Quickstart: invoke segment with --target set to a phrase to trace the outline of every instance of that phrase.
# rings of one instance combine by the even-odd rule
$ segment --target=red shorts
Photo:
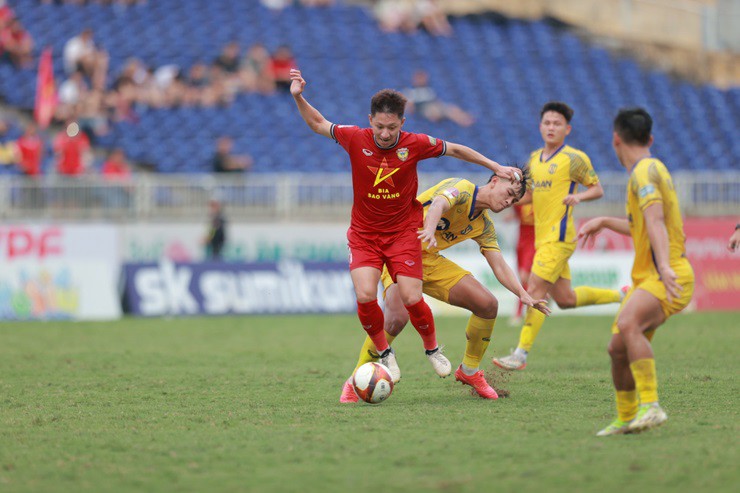
[[[529,226],[525,225],[520,227],[520,234],[516,249],[517,257],[517,266],[520,271],[531,272],[532,265],[535,252],[535,246],[534,226]]]
[[[421,242],[418,238],[418,231],[414,229],[393,233],[366,233],[356,232],[351,228],[347,231],[350,271],[360,267],[370,266],[382,271],[384,263],[386,265],[393,281],[396,282],[396,275],[401,275],[419,279],[423,279],[423,270],[421,254]]]

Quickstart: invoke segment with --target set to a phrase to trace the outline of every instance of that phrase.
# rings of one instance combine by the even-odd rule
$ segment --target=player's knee
[[[385,331],[389,334],[393,336],[397,336],[403,329],[408,322],[409,318],[408,314],[396,313],[386,313],[385,322]]]
[[[402,301],[405,306],[411,306],[417,304],[422,298],[422,293],[402,293],[401,297]]]
[[[490,296],[483,300],[472,310],[473,314],[480,318],[489,319],[493,319],[497,317],[498,311],[498,300],[494,296]]]
[[[364,293],[359,291],[356,291],[356,297],[358,302],[361,303],[367,303],[377,299],[377,292],[375,291],[371,293],[369,292]]]
[[[576,296],[565,296],[561,297],[555,299],[556,303],[560,309],[570,309],[576,307]]]
[[[607,348],[607,351],[611,359],[614,360],[626,359],[627,357],[626,349],[624,346],[610,342]]]

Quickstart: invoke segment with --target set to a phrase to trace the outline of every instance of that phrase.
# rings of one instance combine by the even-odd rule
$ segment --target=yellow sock
[[[627,422],[632,420],[636,416],[638,408],[637,390],[625,391],[616,390],[616,401],[618,417],[621,421]]]
[[[576,307],[613,303],[616,303],[620,301],[621,295],[619,290],[616,290],[597,288],[586,286],[581,286],[574,288],[576,295]]]
[[[657,388],[657,379],[655,367],[655,361],[652,357],[631,362],[630,366],[639,396],[640,404],[646,404],[653,403],[658,401]]]
[[[466,340],[467,338],[465,353],[462,363],[466,366],[472,369],[478,368],[483,357],[490,343],[491,337],[496,319],[484,319],[471,314],[466,329]]]
[[[366,338],[361,349],[358,360],[355,370],[363,364],[370,362],[376,362],[380,359],[374,344],[368,335]],[[392,336],[386,332],[386,338],[389,345],[392,343],[396,336]]]
[[[520,339],[518,347],[525,351],[529,352],[535,340],[546,317],[543,313],[531,307],[528,307],[526,314],[525,322],[520,334]]]

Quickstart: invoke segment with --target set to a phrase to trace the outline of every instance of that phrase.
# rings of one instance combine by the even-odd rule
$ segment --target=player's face
[[[500,212],[518,202],[519,198],[520,184],[505,180],[501,180],[496,177],[492,180],[491,184],[493,192],[492,197],[492,203],[490,207],[491,210],[496,213]]]
[[[540,124],[540,130],[544,143],[552,145],[560,145],[564,142],[565,138],[571,131],[571,127],[568,123],[563,115],[554,111],[548,111],[543,114]]]
[[[375,140],[380,147],[391,147],[396,141],[400,133],[402,127],[405,121],[405,117],[400,119],[398,115],[389,113],[377,113],[374,115],[370,115],[369,120]]]

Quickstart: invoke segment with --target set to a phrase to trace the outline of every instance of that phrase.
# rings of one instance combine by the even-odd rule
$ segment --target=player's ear
[[[400,127],[404,127],[403,126],[406,120],[406,118],[404,115],[401,119],[401,122]]]
[[[651,134],[649,139],[648,146],[649,147],[651,147],[653,145],[654,139],[653,135]]]
[[[372,126],[373,122],[373,116],[372,114],[368,114],[368,119],[371,126]]]
[[[572,127],[569,123],[566,128],[566,132],[565,134],[566,136],[570,134],[572,129]]]

